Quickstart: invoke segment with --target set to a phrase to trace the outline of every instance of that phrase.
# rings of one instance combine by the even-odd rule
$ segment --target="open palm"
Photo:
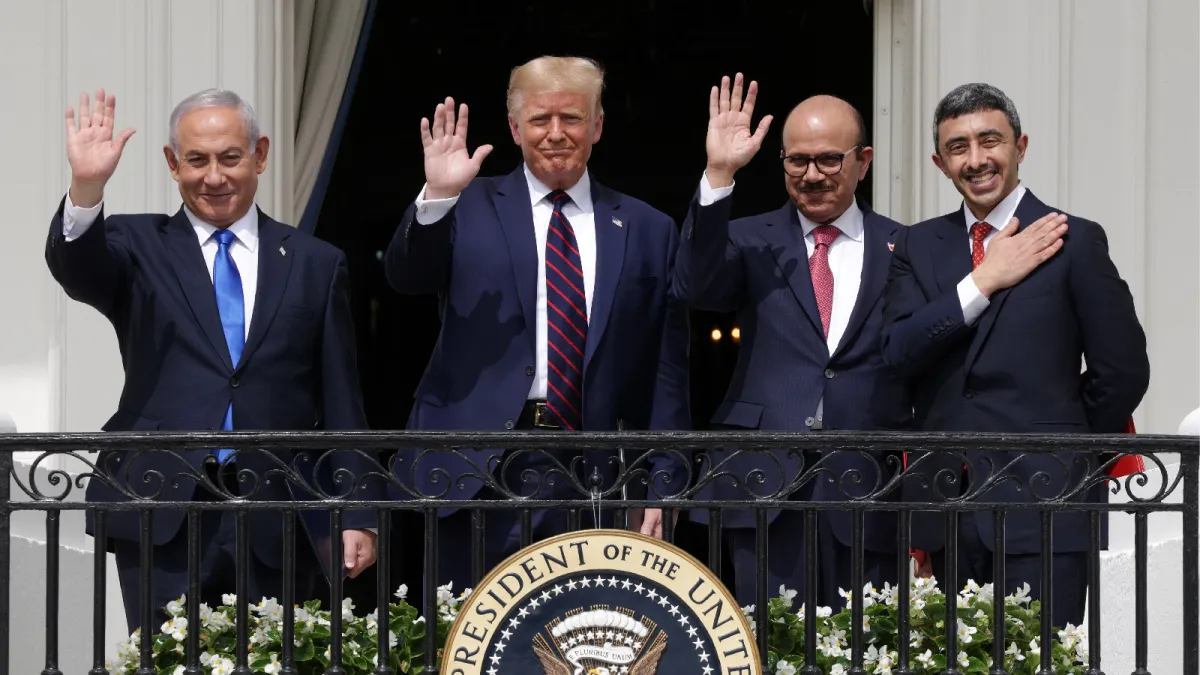
[[[720,91],[715,85],[710,92],[709,111],[710,117],[706,141],[706,148],[709,166],[734,171],[746,165],[759,150],[772,120],[770,115],[764,117],[752,133],[751,126],[752,117],[757,94],[757,82],[752,81],[747,89],[744,103],[742,99],[743,77],[739,72],[735,77],[731,92],[729,76],[722,78]]]
[[[477,148],[473,156],[468,152],[466,142],[468,123],[468,110],[466,104],[461,105],[456,123],[453,99],[448,97],[444,103],[438,105],[435,111],[432,124],[423,117],[421,121],[421,133],[424,152],[424,164],[427,186],[426,197],[431,199],[452,197],[460,193],[478,173],[484,159],[493,149],[490,144]]]
[[[104,184],[111,177],[118,163],[126,143],[135,132],[129,127],[114,137],[115,96],[110,94],[106,97],[103,89],[98,89],[94,104],[90,106],[87,93],[81,94],[80,99],[79,123],[77,128],[73,109],[68,107],[66,112],[67,134],[67,154],[75,182]]]

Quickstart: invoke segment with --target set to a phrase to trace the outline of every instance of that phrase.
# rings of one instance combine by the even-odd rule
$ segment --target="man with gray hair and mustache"
[[[903,229],[897,239],[884,303],[883,358],[910,387],[917,430],[1019,433],[1123,433],[1147,389],[1150,376],[1146,341],[1130,292],[1110,257],[1105,232],[1098,223],[1066,214],[1042,202],[1018,177],[1029,144],[1013,102],[995,86],[976,82],[955,88],[935,107],[932,160],[964,198],[960,209]],[[1106,526],[1092,542],[1085,511],[1058,511],[1044,521],[1035,509],[1013,509],[1000,518],[988,511],[960,511],[948,525],[939,513],[915,512],[912,518],[912,546],[930,554],[933,573],[949,594],[971,579],[982,585],[1003,569],[1003,579],[994,579],[1007,595],[1025,583],[1050,611],[1055,627],[1083,621],[1090,545],[1105,546]],[[903,483],[905,500],[923,502],[970,495],[973,501],[1023,503],[1046,501],[1079,491],[1072,501],[1104,503],[1107,485],[1095,480],[1105,459],[1098,453],[1026,453],[972,449],[963,455],[914,457],[909,470],[921,475]],[[1041,578],[1043,535],[1052,542],[1052,577]],[[946,558],[947,529],[957,535],[957,559]],[[1084,357],[1089,371],[1080,379]]]
[[[186,98],[171,114],[169,143],[162,149],[184,204],[175,214],[105,215],[104,191],[134,130],[114,134],[115,97],[100,89],[92,106],[82,93],[77,125],[73,108],[67,108],[67,153],[72,172],[71,186],[52,219],[45,252],[50,271],[70,298],[92,306],[113,323],[126,373],[118,408],[103,427],[105,431],[146,431],[366,429],[358,379],[345,256],[337,248],[271,219],[254,205],[259,176],[266,168],[270,140],[261,133],[252,107],[232,91],[206,90]],[[319,461],[313,452],[306,462],[297,452],[218,449],[136,453],[119,450],[101,452],[86,497],[92,504],[139,499],[204,502],[233,498],[276,501],[314,498],[314,484],[327,492],[368,499],[381,495],[376,486],[335,484],[335,470],[362,477],[371,462],[363,455],[337,450]],[[109,511],[101,524],[89,509],[87,529],[115,554],[129,628],[157,629],[164,607],[188,588],[190,523],[179,510],[153,510],[152,527],[144,533],[135,511]],[[295,600],[304,602],[318,589],[320,551],[340,542],[343,572],[355,577],[375,559],[374,515],[347,511],[334,541],[327,514],[303,512],[310,540],[296,545]],[[216,607],[236,588],[237,525],[234,511],[209,510],[200,514],[199,596],[186,599]],[[246,525],[252,533],[245,596],[237,600],[239,608],[268,596],[282,599],[283,537],[280,511],[255,510]],[[283,461],[306,473],[295,482],[269,472]],[[147,552],[153,561],[152,588],[141,588],[142,560]],[[144,595],[150,596],[151,616],[142,613]],[[249,472],[258,479],[241,482],[237,474]]]

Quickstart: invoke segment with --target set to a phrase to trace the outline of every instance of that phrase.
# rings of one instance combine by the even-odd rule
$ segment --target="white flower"
[[[342,620],[345,622],[350,622],[354,620],[353,610],[355,606],[351,597],[345,597],[342,602]]]
[[[757,605],[749,605],[741,608],[742,611],[745,617],[752,619]]]
[[[186,668],[184,665],[180,665],[173,671],[173,675],[184,675]]]
[[[835,663],[831,668],[830,675],[845,675],[846,670],[843,664],[839,663]]]
[[[211,675],[230,675],[235,667],[234,661],[219,656],[214,656],[211,662]]]
[[[1036,656],[1040,656],[1040,647],[1037,638],[1033,638],[1030,643],[1029,654]]]
[[[401,584],[394,594],[395,597],[400,600],[406,600],[408,592],[408,588],[406,584]]]
[[[832,610],[830,607],[826,607],[818,606],[816,614],[818,618],[827,618],[832,616]]]
[[[1030,586],[1028,582],[1025,582],[1015,593],[1006,597],[1006,601],[1018,604],[1028,604],[1032,600],[1029,594]]]
[[[797,671],[794,665],[785,660],[782,660],[777,663],[777,667],[775,675],[794,675]]]
[[[779,589],[779,595],[783,600],[786,606],[790,608],[792,605],[797,594],[796,590],[787,589],[785,585],[781,585]]]
[[[237,596],[233,594],[222,594],[222,602],[223,606],[233,607],[237,607]]]
[[[263,597],[254,609],[254,612],[265,619],[271,620],[277,622],[282,621],[283,609],[276,599]]]
[[[450,582],[445,585],[438,587],[436,595],[437,597],[437,606],[450,605],[453,601],[452,586],[454,582]]]
[[[959,654],[958,663],[964,668],[969,667],[969,658],[965,652],[960,652]]]
[[[865,609],[874,604],[879,596],[877,591],[869,582],[863,586],[863,608]]]
[[[185,640],[187,632],[187,621],[186,617],[179,617],[177,616],[164,623],[160,628],[161,632],[170,635],[176,642]]]
[[[1021,661],[1025,660],[1024,654],[1020,651],[1018,646],[1016,642],[1010,642],[1008,648],[1005,653],[1007,655],[1014,656],[1017,661]]]
[[[166,611],[170,616],[175,617],[184,614],[186,601],[186,593],[177,599],[169,602],[166,607]]]
[[[972,636],[979,630],[976,627],[967,625],[960,617],[957,621],[957,628],[958,638],[961,643],[969,643],[973,640]]]
[[[928,669],[933,667],[933,655],[932,651],[927,649],[924,654],[919,655],[915,658],[920,664]]]
[[[270,653],[271,662],[265,665],[264,666],[264,672],[270,675],[275,675],[281,671],[282,665],[278,660],[278,654],[274,653]]]

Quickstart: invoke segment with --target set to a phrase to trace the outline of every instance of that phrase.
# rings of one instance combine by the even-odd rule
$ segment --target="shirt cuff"
[[[73,204],[68,190],[65,200],[62,233],[67,242],[73,241],[82,236],[96,220],[103,206],[103,199],[92,207],[86,208],[78,207]]]
[[[964,322],[968,325],[973,325],[987,308],[991,302],[978,289],[969,273],[957,286],[957,291],[964,318]]]
[[[713,188],[708,181],[706,173],[703,173],[700,185],[700,206],[708,206],[730,195],[737,181],[729,186],[720,188]]]
[[[428,186],[424,186],[415,201],[417,223],[421,225],[427,225],[435,223],[443,219],[455,205],[458,201],[459,195],[448,198],[427,200],[423,198]]]

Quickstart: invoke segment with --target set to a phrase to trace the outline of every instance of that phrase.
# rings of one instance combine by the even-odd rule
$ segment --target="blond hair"
[[[601,97],[604,86],[604,70],[595,60],[582,57],[541,56],[515,68],[511,72],[507,94],[508,115],[515,117],[521,108],[523,94],[534,95],[553,92],[570,92],[588,95],[594,114],[603,115]]]

